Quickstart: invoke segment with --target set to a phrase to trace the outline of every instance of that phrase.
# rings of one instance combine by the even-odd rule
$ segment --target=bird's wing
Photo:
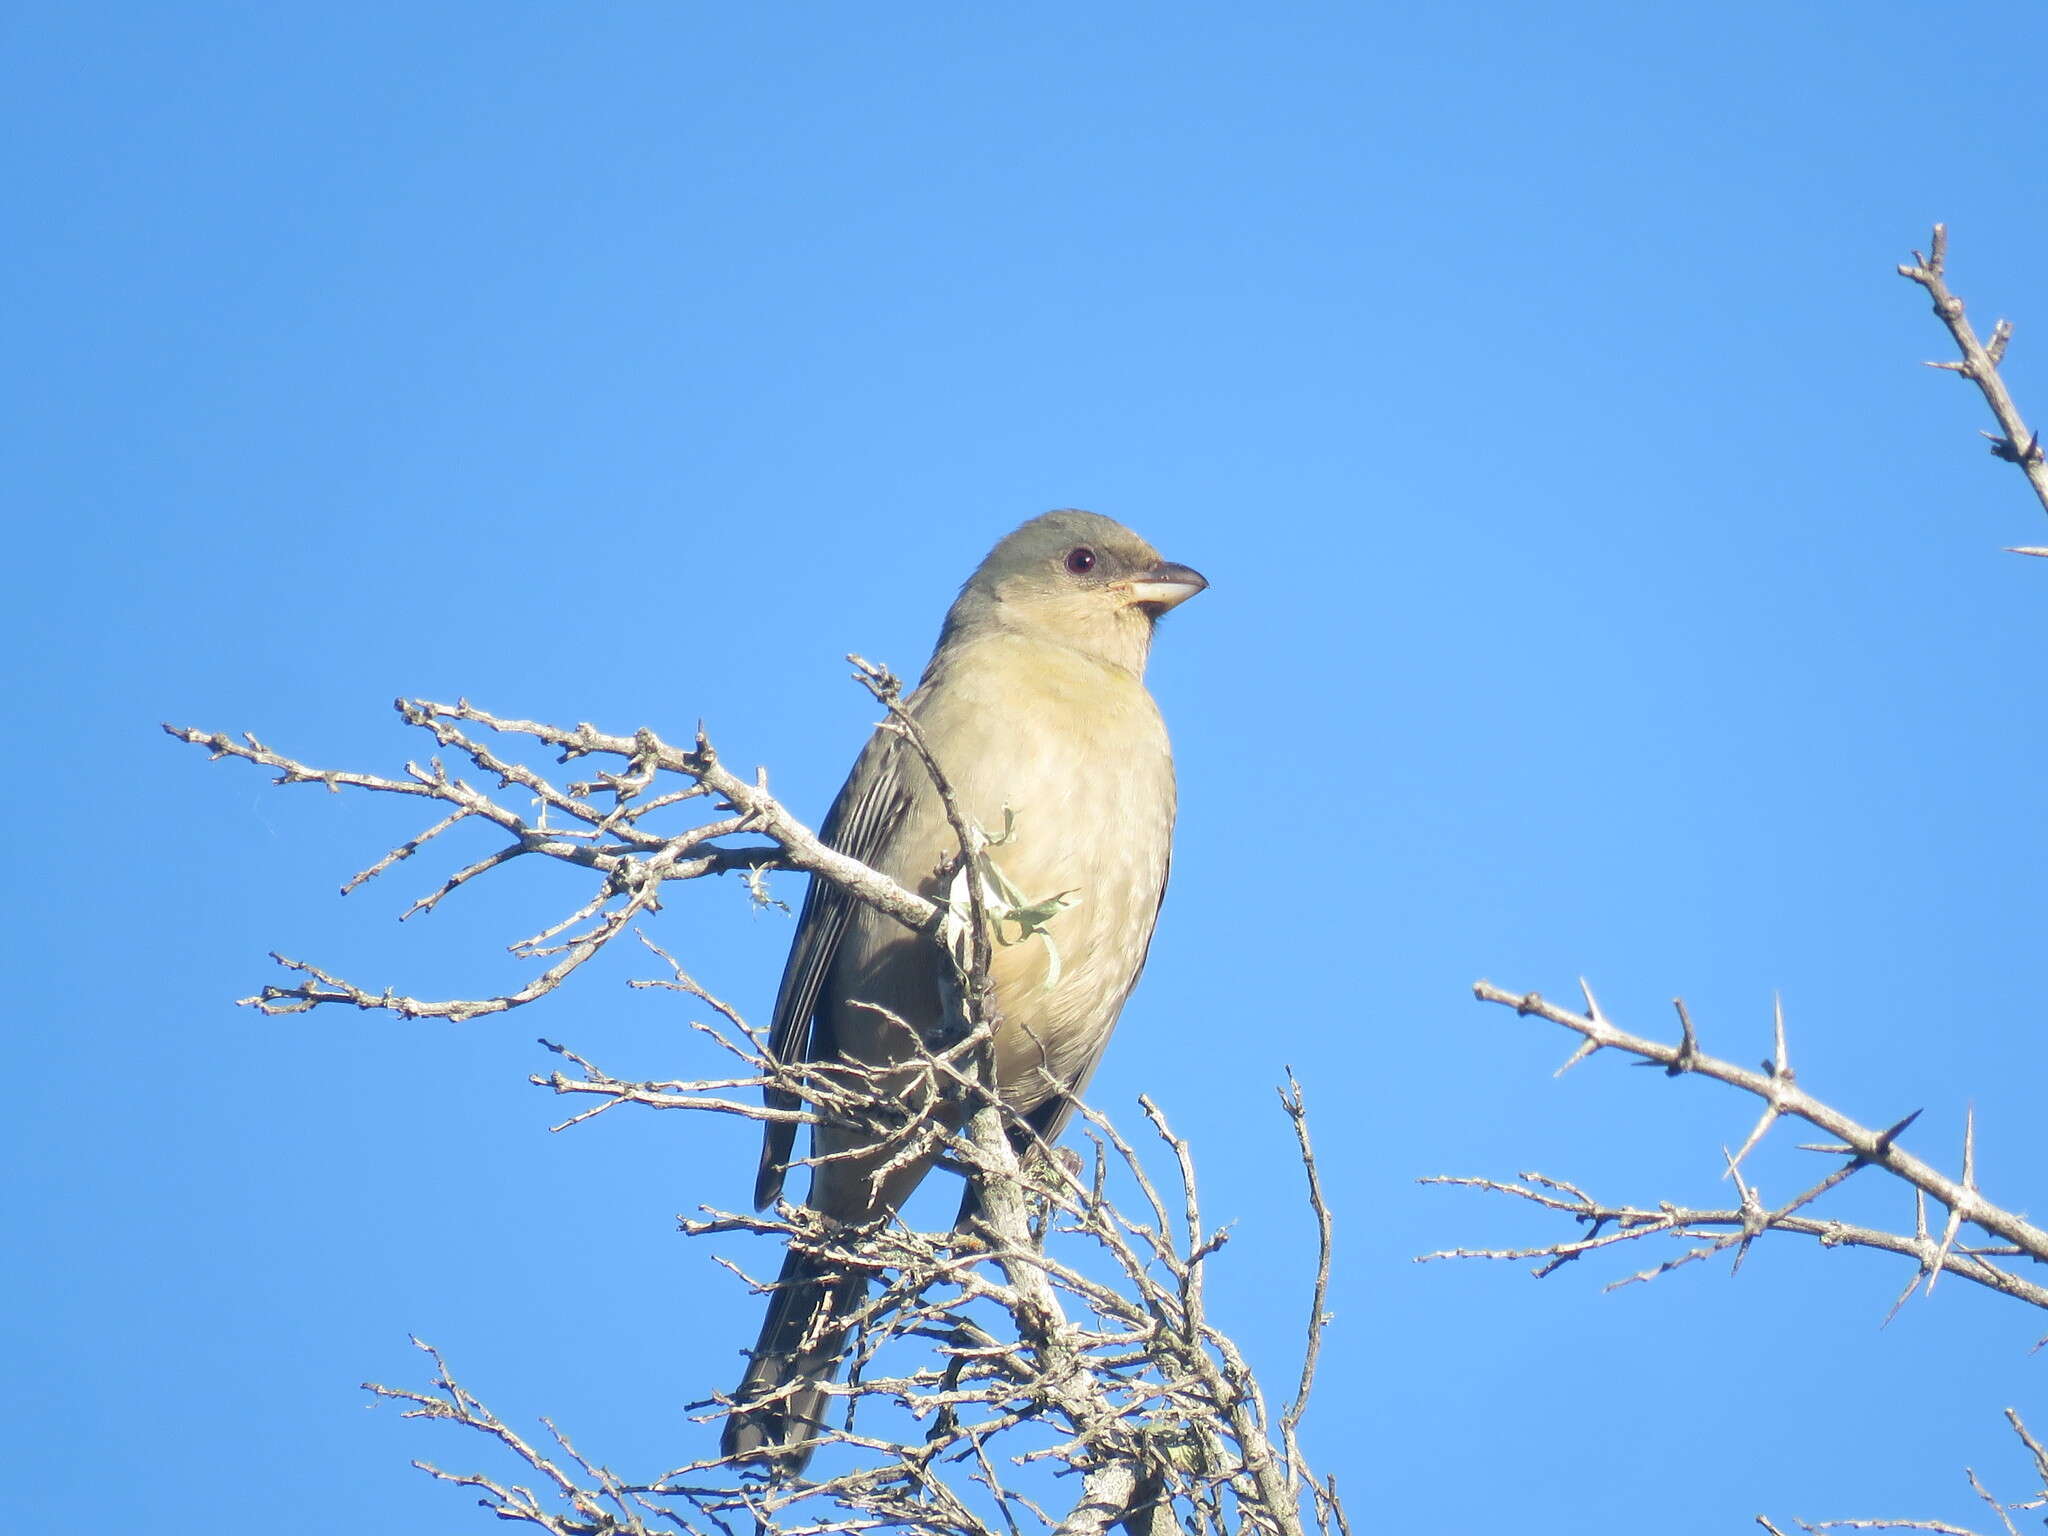
[[[770,1053],[784,1064],[835,1058],[838,1049],[827,1030],[814,1025],[821,992],[857,900],[828,879],[813,875],[801,912],[798,926],[779,989],[769,1032]],[[873,866],[890,833],[909,808],[913,792],[905,778],[900,739],[880,731],[868,744],[828,813],[819,836],[826,845],[865,864]],[[757,1209],[779,1197],[797,1126],[792,1121],[768,1121],[755,1192]],[[770,1109],[792,1110],[800,1106],[796,1094],[770,1087],[764,1095]]]

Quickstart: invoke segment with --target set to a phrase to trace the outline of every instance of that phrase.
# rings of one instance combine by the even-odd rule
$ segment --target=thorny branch
[[[440,747],[460,753],[502,789],[523,790],[536,812],[518,810],[450,773],[440,758],[405,764],[403,778],[317,768],[270,749],[257,739],[164,724],[165,732],[211,753],[277,770],[276,784],[323,784],[331,793],[351,789],[428,799],[453,809],[346,882],[344,894],[411,857],[431,840],[472,819],[493,826],[508,839],[495,852],[462,868],[413,903],[404,916],[427,912],[464,884],[520,858],[539,856],[583,869],[598,877],[590,898],[567,918],[508,947],[521,960],[559,959],[524,985],[503,995],[477,999],[427,1000],[358,985],[307,961],[272,954],[278,965],[305,978],[292,985],[267,985],[242,1003],[272,1014],[304,1012],[324,1004],[348,1004],[409,1017],[469,1018],[510,1010],[545,996],[625,931],[635,917],[659,910],[664,885],[713,875],[784,867],[824,877],[914,929],[930,928],[939,915],[937,906],[824,844],[767,792],[764,775],[746,782],[725,767],[701,729],[691,750],[675,748],[645,728],[631,736],[607,735],[584,723],[573,730],[491,714],[468,704],[399,699],[393,706],[406,723],[429,733]],[[597,772],[592,782],[562,785],[503,755],[470,724],[500,736],[526,737],[559,751],[558,764],[600,755],[625,759],[624,773]],[[711,819],[679,829],[662,829],[662,812],[707,796],[716,809]],[[719,840],[749,834],[767,838],[771,845],[726,846]],[[645,794],[663,773],[682,781],[668,793]]]
[[[2029,1431],[2017,1410],[2008,1407],[2003,1415],[2032,1460],[2037,1490],[2022,1500],[2007,1503],[1995,1497],[1973,1468],[1965,1468],[1965,1475],[1975,1497],[1987,1507],[2006,1536],[2019,1536],[2019,1527],[2011,1516],[2048,1508],[2048,1449]],[[1810,1533],[1850,1530],[1901,1530],[1937,1533],[1941,1536],[1989,1536],[1984,1532],[1936,1519],[1875,1518],[1850,1518],[1815,1521],[1794,1520],[1796,1527]],[[1754,1518],[1757,1525],[1774,1536],[1786,1536],[1780,1527],[1760,1514]]]
[[[1733,1249],[1737,1268],[1756,1238],[1773,1231],[1808,1237],[1828,1246],[1873,1248],[1911,1258],[1916,1269],[1893,1307],[1893,1313],[1922,1285],[1928,1294],[1945,1272],[2048,1310],[2048,1287],[2013,1271],[2007,1259],[2048,1263],[2048,1232],[1982,1195],[1975,1166],[1974,1113],[1967,1119],[1959,1178],[1949,1176],[1902,1147],[1900,1138],[1918,1117],[1918,1109],[1881,1129],[1865,1125],[1805,1090],[1791,1063],[1782,1008],[1774,1010],[1774,1054],[1756,1070],[1703,1053],[1684,1003],[1677,1004],[1682,1036],[1675,1044],[1632,1034],[1613,1024],[1583,981],[1586,1008],[1578,1013],[1532,993],[1516,994],[1481,981],[1473,988],[1478,998],[1558,1025],[1581,1038],[1560,1073],[1605,1048],[1663,1067],[1667,1076],[1697,1075],[1726,1084],[1763,1101],[1761,1116],[1738,1152],[1723,1155],[1740,1204],[1730,1209],[1696,1209],[1665,1202],[1643,1206],[1603,1203],[1569,1182],[1524,1172],[1522,1182],[1438,1177],[1423,1181],[1486,1189],[1569,1215],[1587,1231],[1576,1239],[1525,1249],[1447,1250],[1423,1258],[1477,1257],[1545,1261],[1534,1271],[1541,1277],[1586,1254],[1645,1238],[1671,1238],[1694,1245],[1678,1256],[1616,1283],[1652,1280],[1676,1268]],[[1802,1120],[1833,1139],[1801,1149],[1844,1159],[1800,1194],[1772,1209],[1740,1173],[1743,1160],[1778,1119]],[[1866,1167],[1879,1169],[1913,1188],[1916,1214],[1913,1232],[1894,1232],[1820,1218],[1809,1209],[1824,1195]],[[1939,1232],[1929,1228],[1928,1201],[1946,1208]],[[1984,1238],[1964,1241],[1969,1227]]]
[[[497,997],[431,1001],[361,986],[304,961],[275,957],[302,979],[243,1000],[271,1014],[342,1002],[410,1017],[472,1018],[537,1001],[660,902],[669,882],[786,867],[831,880],[962,958],[958,1031],[887,1071],[778,1061],[757,1031],[644,934],[670,975],[633,984],[677,990],[707,1005],[717,1022],[693,1025],[726,1070],[687,1080],[623,1081],[563,1044],[542,1041],[566,1065],[530,1081],[586,1105],[556,1125],[561,1131],[626,1104],[804,1123],[849,1123],[905,1158],[938,1146],[943,1164],[978,1181],[981,1208],[972,1232],[919,1233],[898,1222],[856,1231],[789,1204],[760,1216],[713,1210],[682,1224],[689,1235],[752,1234],[800,1246],[876,1281],[856,1319],[852,1361],[814,1478],[769,1482],[743,1461],[712,1457],[631,1482],[583,1455],[547,1420],[545,1441],[518,1432],[457,1382],[437,1352],[427,1391],[365,1384],[414,1416],[456,1423],[495,1444],[528,1482],[416,1463],[436,1478],[472,1489],[495,1515],[561,1536],[664,1530],[733,1536],[741,1529],[809,1536],[902,1529],[945,1536],[1095,1536],[1120,1523],[1130,1536],[1167,1532],[1349,1536],[1334,1480],[1316,1481],[1297,1443],[1325,1315],[1331,1230],[1297,1083],[1285,1095],[1321,1240],[1300,1389],[1276,1428],[1243,1355],[1203,1312],[1203,1274],[1225,1236],[1204,1230],[1190,1152],[1149,1101],[1143,1107],[1178,1176],[1174,1215],[1130,1143],[1083,1105],[1094,1157],[1084,1168],[1059,1158],[987,1088],[981,1064],[989,1034],[986,915],[972,835],[886,670],[855,660],[863,680],[925,763],[954,823],[977,942],[960,942],[960,916],[826,847],[765,789],[726,770],[701,730],[692,749],[673,748],[645,729],[627,737],[501,717],[468,705],[399,700],[400,716],[526,803],[518,809],[430,760],[396,778],[316,768],[245,737],[165,726],[176,738],[277,771],[277,779],[437,801],[439,819],[350,880],[346,892],[409,859],[432,840],[471,820],[495,827],[505,841],[413,903],[408,918],[490,871],[534,854],[588,871],[596,888],[570,917],[510,946],[517,957],[554,962],[522,987]],[[502,753],[485,734],[538,741],[568,763],[588,756],[622,759],[622,767],[565,785]],[[701,800],[708,817],[678,828],[665,813]],[[721,1395],[698,1404],[700,1420],[721,1421],[733,1405]],[[752,834],[766,843],[734,846],[722,840]]]
[[[1583,981],[1584,1011],[1559,1006],[1534,993],[1515,994],[1482,981],[1473,988],[1478,999],[1551,1022],[1580,1037],[1559,1075],[1601,1050],[1613,1050],[1663,1068],[1665,1076],[1696,1075],[1726,1084],[1762,1101],[1761,1114],[1738,1150],[1722,1153],[1736,1202],[1706,1209],[1660,1200],[1653,1204],[1607,1203],[1567,1180],[1526,1171],[1516,1180],[1437,1176],[1420,1180],[1504,1195],[1571,1218],[1580,1233],[1560,1241],[1518,1248],[1458,1248],[1419,1256],[1421,1261],[1451,1258],[1537,1261],[1532,1272],[1541,1279],[1579,1258],[1647,1239],[1669,1239],[1680,1250],[1652,1266],[1610,1281],[1608,1289],[1651,1281],[1689,1264],[1731,1252],[1737,1272],[1755,1241],[1771,1232],[1809,1238],[1826,1247],[1868,1248],[1907,1257],[1915,1267],[1884,1320],[1888,1323],[1917,1289],[1930,1295],[1939,1276],[1948,1274],[2048,1310],[2048,1286],[2017,1272],[2014,1262],[2048,1264],[2048,1233],[1984,1197],[1977,1178],[1974,1111],[1966,1119],[1959,1177],[1949,1177],[1906,1150],[1900,1140],[1920,1115],[1917,1109],[1880,1130],[1861,1123],[1802,1088],[1791,1062],[1783,1006],[1773,1008],[1773,1054],[1755,1070],[1704,1053],[1684,1001],[1674,1001],[1680,1029],[1677,1042],[1657,1041],[1619,1029]],[[1791,1199],[1770,1206],[1741,1170],[1744,1161],[1778,1119],[1802,1120],[1832,1139],[1800,1147],[1839,1161]],[[1865,1169],[1876,1169],[1912,1187],[1915,1216],[1911,1232],[1885,1230],[1823,1216],[1813,1209],[1822,1197]],[[2048,1507],[2048,1455],[2010,1408],[2007,1418],[2034,1458],[2042,1489],[2019,1503],[2002,1503],[1966,1468],[1972,1489],[2010,1536],[2019,1536],[2012,1514]],[[1792,1523],[1805,1532],[1888,1528],[1980,1536],[1979,1532],[1936,1519],[1842,1519]],[[1939,1225],[1929,1223],[1929,1202],[1947,1209]],[[1757,1525],[1780,1536],[1783,1529],[1759,1514]]]
[[[1980,341],[1965,314],[1964,302],[1950,291],[1945,280],[1947,233],[1944,224],[1934,224],[1928,253],[1914,252],[1914,263],[1897,267],[1899,274],[1921,286],[1930,296],[1935,314],[1941,319],[1960,349],[1961,360],[1931,362],[1928,366],[1958,374],[1977,384],[2001,429],[1997,434],[1986,433],[1993,455],[2018,465],[2026,475],[2044,509],[2048,511],[2048,458],[2037,432],[2029,432],[1998,371],[2015,329],[2009,320],[1997,320],[1988,342]],[[2024,548],[2014,552],[2048,556],[2048,548]]]
[[[1977,1181],[1974,1110],[1966,1118],[1959,1176],[1950,1177],[1905,1149],[1900,1140],[1920,1115],[1917,1109],[1880,1129],[1862,1123],[1802,1088],[1790,1059],[1782,1006],[1774,1007],[1772,1056],[1757,1071],[1703,1053],[1686,1004],[1675,1000],[1680,1036],[1674,1044],[1624,1032],[1605,1015],[1585,981],[1583,1013],[1480,981],[1476,997],[1558,1025],[1580,1037],[1559,1075],[1606,1048],[1663,1068],[1667,1076],[1699,1075],[1759,1098],[1762,1111],[1737,1151],[1722,1153],[1736,1203],[1708,1208],[1661,1200],[1649,1205],[1601,1201],[1573,1182],[1530,1171],[1513,1180],[1435,1176],[1420,1182],[1482,1189],[1568,1216],[1580,1230],[1573,1238],[1520,1248],[1459,1248],[1418,1256],[1423,1261],[1455,1257],[1537,1262],[1532,1272],[1541,1279],[1583,1256],[1647,1239],[1670,1239],[1680,1250],[1660,1262],[1610,1282],[1609,1289],[1642,1282],[1731,1251],[1737,1272],[1756,1240],[1772,1232],[1807,1237],[1825,1246],[1870,1248],[1906,1257],[1915,1266],[1885,1322],[1922,1288],[1929,1296],[1944,1273],[2048,1309],[2048,1287],[2016,1271],[2024,1265],[2048,1263],[2048,1234],[2020,1214],[1986,1199]],[[2028,430],[1999,372],[2014,329],[2002,318],[1981,341],[1946,281],[1947,229],[1936,223],[1928,252],[1896,270],[1925,290],[1962,356],[1928,366],[1960,374],[1977,385],[2002,431],[1987,434],[1993,455],[2020,466],[2044,509],[2048,509],[2048,459],[2037,432]],[[1787,1117],[1805,1122],[1832,1139],[1800,1148],[1840,1160],[1792,1198],[1774,1206],[1743,1176],[1742,1163],[1778,1121]],[[1870,1227],[1817,1214],[1815,1205],[1844,1181],[1872,1167],[1912,1187],[1914,1212],[1911,1232]],[[2048,1455],[2012,1410],[2006,1411],[2013,1429],[2033,1456],[2042,1491],[2019,1504],[2000,1503],[1970,1469],[1970,1485],[2010,1536],[2019,1536],[2011,1515],[2048,1506]],[[1902,1529],[1976,1536],[1965,1528],[1937,1520],[1856,1519],[1796,1523],[1801,1530]],[[1937,1229],[1929,1221],[1929,1201],[1946,1211]],[[1759,1514],[1756,1524],[1776,1536],[1782,1529]],[[2048,547],[2014,551],[2048,557]]]

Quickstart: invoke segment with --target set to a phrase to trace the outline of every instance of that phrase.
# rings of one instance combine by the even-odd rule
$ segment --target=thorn
[[[1889,1153],[1896,1138],[1915,1122],[1924,1110],[1918,1108],[1882,1132],[1877,1139],[1876,1152],[1881,1156]]]
[[[1928,1279],[1927,1292],[1930,1297],[1936,1281],[1952,1250],[1964,1219],[1966,1205],[1974,1207],[1976,1191],[1974,1168],[1974,1104],[1967,1107],[1962,1176],[1964,1200],[1950,1207],[1941,1244]]]
[[[1747,1208],[1751,1202],[1751,1190],[1740,1174],[1739,1169],[1742,1154],[1730,1155],[1724,1145],[1723,1150],[1724,1161],[1727,1165],[1723,1177],[1732,1179],[1738,1192],[1740,1205]]]
[[[1555,1071],[1554,1078],[1560,1077],[1601,1048],[1602,1043],[1588,1036],[1567,1060]]]
[[[1725,1176],[1732,1178],[1738,1190],[1744,1230],[1731,1267],[1731,1278],[1739,1273],[1756,1235],[1769,1228],[1769,1220],[1763,1209],[1759,1192],[1742,1179],[1738,1166],[1739,1158],[1730,1158],[1724,1146],[1723,1153],[1728,1165]]]
[[[1922,365],[1944,371],[1952,371],[1967,374],[1971,371],[1969,363],[1957,360],[1926,361]]]
[[[1769,1104],[1766,1108],[1740,1149],[1730,1161],[1728,1173],[1724,1177],[1734,1174],[1737,1166],[1761,1140],[1780,1113],[1777,1104]],[[1738,1174],[1736,1178],[1738,1189],[1742,1187]]]
[[[1795,1075],[1790,1065],[1785,1033],[1784,1014],[1781,995],[1774,991],[1774,1051],[1775,1063],[1771,1075],[1787,1083],[1793,1080]]]
[[[1682,997],[1674,997],[1673,1003],[1681,1024],[1682,1036],[1679,1057],[1665,1069],[1668,1076],[1675,1076],[1690,1069],[1697,1056],[1697,1045],[1695,1031],[1686,1005]]]
[[[1945,1267],[1962,1223],[1961,1209],[1952,1207],[1945,1225],[1942,1242],[1928,1270],[1926,1293],[1930,1298],[1939,1275]]]
[[[1920,1283],[1924,1270],[1916,1269],[1905,1287],[1896,1299],[1880,1324],[1881,1328],[1888,1327]]]
[[[1583,976],[1578,980],[1587,1006],[1588,1017],[1597,1024],[1607,1025],[1611,1023],[1602,1012],[1588,981]]]
[[[2007,552],[2028,556],[2043,557],[2048,557],[2048,547],[2007,547]]]

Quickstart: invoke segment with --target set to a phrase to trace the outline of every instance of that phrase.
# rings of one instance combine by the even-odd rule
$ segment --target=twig
[[[606,735],[585,724],[572,730],[492,714],[469,705],[400,698],[394,706],[402,717],[506,786],[516,786],[569,826],[550,828],[449,773],[437,758],[426,767],[408,763],[404,779],[320,768],[273,750],[256,738],[164,725],[165,732],[211,753],[275,770],[279,785],[307,783],[439,801],[451,807],[446,815],[351,878],[343,889],[351,892],[465,821],[486,821],[511,839],[505,846],[455,872],[405,910],[404,918],[432,910],[453,891],[519,858],[537,857],[571,864],[599,876],[597,890],[572,915],[509,947],[523,959],[561,958],[519,987],[484,998],[426,1000],[390,987],[362,986],[309,962],[273,954],[276,963],[306,978],[291,985],[266,985],[242,1002],[269,1014],[298,1013],[331,1003],[387,1011],[402,1017],[462,1020],[511,1010],[545,997],[622,933],[636,916],[658,909],[664,884],[736,871],[750,875],[769,864],[826,878],[911,927],[928,928],[939,914],[937,906],[824,844],[758,783],[748,783],[727,771],[701,730],[691,751],[671,747],[645,728],[629,736]],[[624,756],[630,771],[563,788],[462,729],[473,723],[501,735],[524,736],[561,751],[563,762],[593,755]],[[734,812],[677,832],[660,831],[646,824],[650,816],[684,801],[713,796]],[[718,840],[748,832],[769,837],[774,847],[728,847]],[[643,793],[664,774],[680,777],[688,787],[657,797]],[[610,807],[595,802],[599,792],[615,798]]]
[[[1291,1068],[1287,1069],[1287,1087],[1281,1093],[1281,1103],[1294,1128],[1307,1183],[1307,1196],[1317,1225],[1317,1266],[1312,1292],[1301,1371],[1295,1395],[1282,1414],[1281,1431],[1290,1469],[1300,1460],[1296,1432],[1308,1405],[1318,1364],[1323,1333],[1330,1319],[1326,1309],[1333,1252],[1333,1220],[1322,1193],[1319,1171],[1308,1130],[1305,1097]]]
[[[1763,1100],[1774,1117],[1787,1116],[1807,1122],[1835,1139],[1813,1150],[1836,1153],[1885,1170],[1946,1206],[1958,1222],[1969,1222],[2013,1245],[2018,1252],[2048,1263],[2048,1233],[2012,1211],[1986,1200],[1976,1188],[1973,1166],[1962,1182],[1948,1177],[1898,1144],[1899,1133],[1910,1120],[1884,1129],[1872,1129],[1807,1092],[1787,1069],[1780,1032],[1779,1052],[1760,1072],[1703,1053],[1691,1042],[1676,1046],[1627,1033],[1605,1019],[1559,1007],[1534,993],[1516,994],[1483,981],[1475,984],[1475,997],[1510,1008],[1522,1015],[1540,1017],[1605,1046],[1663,1066],[1673,1074],[1695,1074],[1727,1084]]]
[[[2021,467],[2044,509],[2048,511],[2048,452],[2044,452],[2038,433],[2028,430],[2000,375],[1999,368],[2014,330],[2009,321],[1997,321],[1988,345],[1980,341],[1966,317],[1964,302],[1950,291],[1945,280],[1947,231],[1939,222],[1933,226],[1928,254],[1914,252],[1914,263],[1897,267],[1899,274],[1921,286],[1930,296],[1935,314],[1941,319],[1961,351],[1961,361],[1931,362],[1928,366],[1959,374],[1977,384],[1998,423],[2002,435],[1987,434],[1994,455]],[[2025,549],[2016,552],[2034,554],[2042,551]]]

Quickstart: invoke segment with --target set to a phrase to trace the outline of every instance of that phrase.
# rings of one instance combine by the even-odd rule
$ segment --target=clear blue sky
[[[1749,1105],[1602,1059],[1553,1082],[1566,1041],[1468,998],[1476,976],[1562,995],[1585,973],[1619,1021],[1660,1029],[1682,991],[1713,1050],[1758,1058],[1781,989],[1803,1082],[1871,1121],[1926,1107],[1911,1144],[1952,1167],[1971,1100],[1989,1193],[2021,1207],[2048,1194],[2041,957],[2048,566],[1999,549],[2047,539],[2018,474],[1984,454],[1975,396],[1917,365],[1947,343],[1894,264],[1947,218],[1959,292],[2021,322],[2009,379],[2048,424],[2040,6],[1308,6],[17,6],[0,25],[11,676],[12,1177],[10,1527],[482,1531],[488,1519],[405,1464],[477,1449],[365,1405],[359,1379],[420,1380],[407,1330],[434,1340],[508,1417],[552,1416],[621,1471],[663,1468],[703,1448],[678,1406],[732,1379],[758,1305],[671,1228],[675,1212],[743,1201],[753,1159],[741,1127],[621,1115],[551,1138],[537,1033],[583,1046],[614,1071],[679,1074],[704,1065],[673,1001],[624,991],[622,964],[531,1014],[458,1026],[236,1010],[276,948],[427,995],[506,985],[504,944],[582,898],[566,877],[507,878],[401,930],[391,919],[445,867],[408,869],[343,901],[335,887],[417,824],[402,808],[293,789],[170,743],[158,720],[248,731],[327,764],[389,769],[420,749],[387,711],[401,691],[681,737],[699,720],[808,816],[820,813],[873,717],[840,654],[920,665],[953,588],[1001,531],[1046,506],[1084,505],[1125,519],[1214,584],[1168,624],[1153,672],[1183,769],[1176,880],[1155,951],[1093,1096],[1117,1115],[1149,1091],[1197,1141],[1213,1216],[1237,1221],[1214,1306],[1279,1382],[1292,1371],[1308,1230],[1271,1084],[1291,1062],[1308,1083],[1340,1223],[1341,1271],[1312,1449],[1372,1529],[1729,1532],[1752,1515],[1975,1515],[1960,1468],[2020,1491],[1999,1408],[2048,1415],[2037,1317],[1951,1282],[1880,1332],[1899,1266],[1788,1246],[1604,1296],[1625,1259],[1532,1282],[1519,1269],[1411,1265],[1413,1253],[1544,1230],[1416,1175],[1544,1170],[1618,1197],[1710,1200]],[[743,1008],[765,1012],[790,926],[711,888],[672,902],[657,933]],[[1784,1136],[1756,1164],[1767,1195],[1810,1171]]]

